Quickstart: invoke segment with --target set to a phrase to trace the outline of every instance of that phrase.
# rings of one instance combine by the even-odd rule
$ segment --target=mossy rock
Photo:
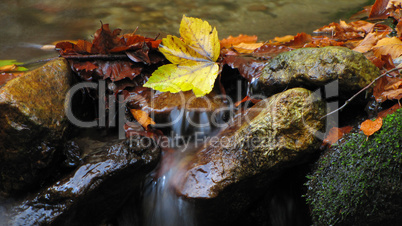
[[[306,199],[311,208],[312,218],[316,225],[396,225],[401,222],[402,216],[402,108],[393,114],[386,117],[381,129],[369,138],[362,133],[352,133],[347,135],[337,144],[320,157],[313,174],[309,176],[309,180],[306,184],[308,188]]]
[[[338,81],[339,87],[339,93],[342,98],[348,98],[356,92],[366,86],[380,74],[379,69],[362,54],[344,47],[332,46],[320,48],[302,48],[280,54],[268,62],[263,69],[260,77],[254,81],[252,86],[254,94],[258,94],[271,95],[293,87],[303,87],[311,90],[315,90],[333,81]]]

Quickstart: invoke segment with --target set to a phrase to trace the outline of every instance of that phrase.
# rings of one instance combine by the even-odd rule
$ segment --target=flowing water
[[[56,52],[48,52],[38,49],[39,45],[50,44],[58,40],[81,39],[91,39],[91,35],[100,27],[100,22],[109,23],[112,29],[121,28],[125,32],[131,32],[138,27],[138,34],[153,37],[157,35],[178,34],[179,26],[182,15],[197,17],[207,21],[217,28],[220,39],[233,35],[243,34],[256,35],[263,41],[274,37],[303,32],[310,33],[315,29],[334,21],[341,19],[347,19],[351,12],[356,11],[365,5],[369,4],[367,0],[220,0],[152,0],[147,1],[125,0],[116,1],[110,0],[91,0],[87,1],[77,0],[64,1],[44,0],[3,0],[0,4],[0,59],[16,59],[20,61],[31,61],[56,56]],[[176,172],[175,163],[190,153],[192,148],[184,149],[175,145],[171,154],[165,154],[160,167],[162,173],[156,177],[154,171],[144,183],[141,211],[134,217],[135,208],[130,208],[130,202],[117,218],[118,225],[135,225],[140,224],[148,226],[161,225],[197,225],[193,218],[193,204],[175,196],[174,192],[170,190],[171,177]],[[213,135],[217,130],[211,126],[207,113],[185,112],[184,116],[173,125],[172,129],[175,136],[183,136],[191,138],[195,134],[207,136]],[[198,122],[204,126],[195,129],[188,123],[188,119]],[[197,146],[193,139],[190,146]],[[171,116],[176,117],[176,113],[172,111]],[[283,208],[285,212],[289,206]]]

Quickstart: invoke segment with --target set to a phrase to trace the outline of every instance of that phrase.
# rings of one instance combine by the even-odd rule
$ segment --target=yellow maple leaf
[[[155,71],[144,86],[164,92],[168,91],[174,93],[185,91],[192,90],[197,97],[203,96],[211,92],[215,81],[219,71],[219,66],[216,62],[220,53],[220,44],[216,28],[212,29],[209,23],[200,19],[183,16],[180,26],[180,34],[183,39],[169,35],[163,39],[159,50],[172,64],[163,65]]]

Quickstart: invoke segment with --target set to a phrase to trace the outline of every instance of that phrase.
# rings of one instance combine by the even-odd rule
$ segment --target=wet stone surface
[[[70,70],[65,59],[61,58],[50,62],[39,68],[10,81],[0,89],[0,190],[6,193],[11,193],[26,190],[31,186],[36,186],[44,180],[48,175],[52,173],[62,159],[61,152],[56,151],[63,148],[62,140],[69,126],[64,110],[64,102],[71,83]]]
[[[114,215],[124,203],[124,202],[133,192],[138,190],[146,174],[150,172],[156,165],[159,160],[160,154],[160,148],[148,138],[138,136],[125,140],[115,140],[105,143],[97,142],[98,147],[94,150],[88,151],[83,150],[83,152],[88,154],[84,158],[82,164],[73,172],[47,188],[29,198],[20,205],[13,208],[9,215],[10,219],[9,223],[13,225],[98,225]],[[147,139],[148,143],[143,140]]]
[[[320,140],[313,134],[318,130],[322,129],[324,124],[319,118],[324,115],[323,102],[315,101],[310,91],[302,88],[294,88],[261,101],[233,121],[227,128],[223,130],[203,148],[198,150],[194,158],[182,160],[184,175],[177,184],[177,192],[188,198],[215,198],[227,187],[260,174],[269,173],[271,179],[278,176],[274,173],[293,165],[303,156],[319,148]]]

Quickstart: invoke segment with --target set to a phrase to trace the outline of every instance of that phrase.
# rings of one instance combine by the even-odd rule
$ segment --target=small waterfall
[[[175,109],[170,112],[169,118],[170,124],[169,147],[164,147],[160,166],[155,171],[150,173],[145,180],[142,193],[141,207],[137,206],[130,211],[137,211],[137,213],[130,214],[124,209],[125,214],[120,216],[119,222],[124,222],[117,225],[122,225],[167,226],[193,226],[197,225],[194,218],[194,206],[192,202],[182,197],[177,196],[171,185],[174,178],[178,173],[178,165],[181,159],[192,155],[197,148],[203,145],[206,138],[212,136],[218,132],[217,123],[222,124],[223,112],[212,116],[212,112],[200,111],[191,111]],[[138,214],[138,209],[141,209],[140,216],[134,217],[131,215]],[[141,218],[139,220],[134,218]]]
[[[143,198],[144,226],[155,226],[159,225],[172,226],[196,226],[193,213],[193,205],[188,201],[176,195],[169,185],[170,185],[171,179],[174,174],[176,169],[174,167],[166,172],[166,173],[155,180],[151,178],[145,186],[145,190]]]

